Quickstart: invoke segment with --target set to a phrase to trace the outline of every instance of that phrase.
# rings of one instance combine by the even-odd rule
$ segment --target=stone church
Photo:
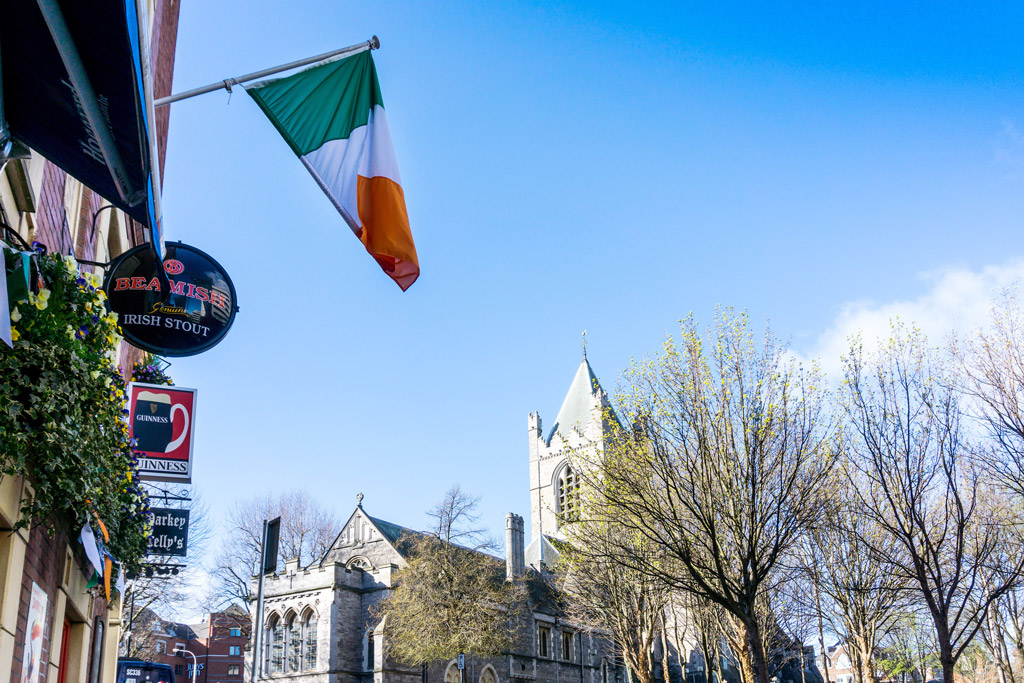
[[[286,680],[304,683],[461,683],[457,662],[438,662],[426,667],[407,668],[383,656],[383,625],[370,621],[371,607],[389,592],[396,572],[405,564],[402,536],[418,533],[370,514],[359,495],[358,504],[322,560],[301,568],[296,560],[287,561],[283,572],[265,576],[261,680]],[[607,640],[579,631],[562,619],[547,573],[557,559],[558,515],[573,500],[578,481],[566,460],[565,447],[581,445],[581,439],[601,440],[601,412],[608,399],[589,363],[584,357],[553,424],[546,434],[538,413],[528,417],[531,510],[529,541],[527,545],[523,517],[510,513],[506,517],[506,572],[508,577],[525,577],[529,590],[529,623],[522,626],[524,636],[518,649],[495,659],[466,658],[464,683],[624,683],[626,674]]]

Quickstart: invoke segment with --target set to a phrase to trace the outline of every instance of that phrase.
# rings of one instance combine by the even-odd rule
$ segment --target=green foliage
[[[409,665],[450,659],[461,653],[484,657],[499,655],[509,649],[514,636],[518,611],[525,602],[525,590],[521,581],[504,581],[504,563],[486,554],[462,548],[431,535],[415,535],[402,538],[402,545],[408,549],[409,563],[398,574],[396,587],[380,605],[376,616],[385,618],[386,642],[389,656]]]
[[[115,313],[108,313],[98,278],[91,273],[80,273],[74,258],[40,254],[38,263],[41,280],[25,298],[13,303],[11,310],[13,349],[0,344],[0,473],[28,477],[35,494],[24,501],[18,525],[26,526],[35,518],[50,526],[65,522],[72,533],[91,520],[92,512],[102,520],[109,533],[108,551],[128,569],[135,569],[146,552],[151,525],[147,496],[140,487],[129,431],[124,380],[116,366],[121,339]]]
[[[151,384],[173,386],[173,381],[157,364],[158,359],[151,354],[147,354],[144,358],[133,365],[131,381]]]

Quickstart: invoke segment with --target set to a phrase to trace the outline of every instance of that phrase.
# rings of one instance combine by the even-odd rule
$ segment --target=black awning
[[[0,69],[3,92],[1,117],[5,117],[12,136],[34,149],[154,232],[154,244],[161,244],[152,164],[139,24],[135,0],[9,0],[0,5]],[[97,130],[96,121],[107,130]]]

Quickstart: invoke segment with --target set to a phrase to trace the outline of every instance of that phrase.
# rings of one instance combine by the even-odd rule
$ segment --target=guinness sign
[[[161,263],[150,245],[141,245],[124,253],[112,263],[104,287],[111,309],[117,313],[125,339],[136,347],[161,356],[177,357],[194,355],[208,350],[221,341],[233,323],[237,309],[235,289],[228,274],[212,257],[193,247],[179,242],[166,244],[166,257]]]
[[[138,471],[140,479],[148,481],[162,481],[187,484],[191,482],[191,463],[195,422],[196,390],[183,388],[132,382],[129,386],[129,411],[131,435],[136,441],[136,455],[138,459]]]

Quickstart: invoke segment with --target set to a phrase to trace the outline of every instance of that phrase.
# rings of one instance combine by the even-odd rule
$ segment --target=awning
[[[158,167],[154,155],[152,100],[148,55],[148,29],[141,31],[136,0],[9,0],[0,5],[0,68],[2,95],[0,102],[0,124],[5,120],[14,139],[29,146],[151,230],[153,242],[162,256]]]

